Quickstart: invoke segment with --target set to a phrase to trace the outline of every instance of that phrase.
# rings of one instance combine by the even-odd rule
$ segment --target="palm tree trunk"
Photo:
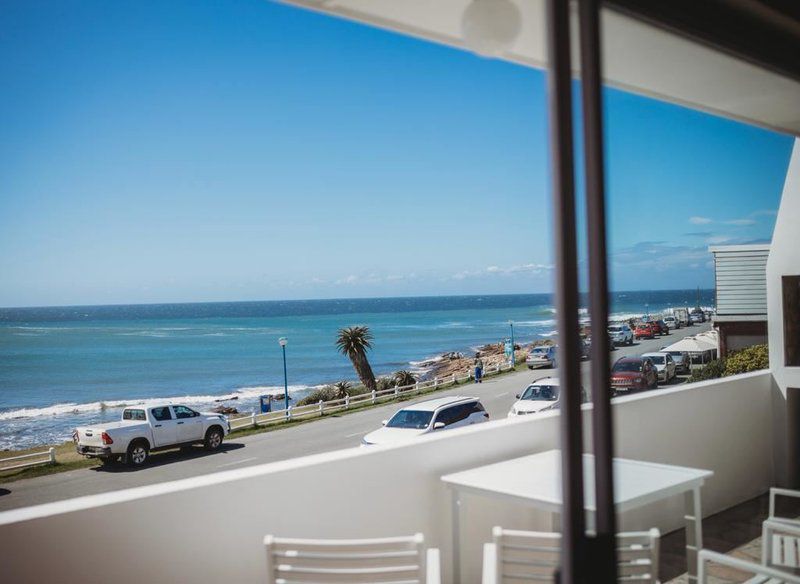
[[[358,376],[363,385],[370,391],[376,390],[376,382],[373,372],[366,356],[364,353],[358,353],[351,356],[351,360]]]

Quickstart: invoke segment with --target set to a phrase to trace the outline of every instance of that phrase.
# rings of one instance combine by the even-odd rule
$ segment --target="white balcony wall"
[[[770,364],[774,379],[774,417],[776,470],[778,481],[783,484],[790,482],[790,475],[797,477],[799,469],[788,469],[792,462],[797,466],[797,458],[800,454],[799,446],[787,447],[788,435],[796,432],[789,432],[788,424],[799,422],[787,420],[786,407],[786,394],[789,387],[800,388],[800,367],[786,367],[784,363],[784,321],[781,278],[785,275],[800,275],[800,261],[798,227],[800,216],[800,139],[796,139],[791,157],[774,230],[772,244],[767,264],[768,329]]]
[[[409,445],[384,449],[358,448],[169,483],[7,512],[0,515],[0,560],[4,582],[63,582],[100,583],[263,581],[266,574],[262,541],[264,533],[312,537],[363,537],[424,532],[430,545],[442,548],[446,579],[449,575],[450,508],[448,494],[438,479],[442,474],[556,447],[558,415],[552,413],[531,419],[508,422],[504,420],[442,434]],[[705,514],[716,512],[764,492],[772,483],[770,373],[761,372],[615,400],[618,454],[623,457],[711,469],[716,473],[702,492]],[[464,582],[479,582],[481,544],[489,538],[492,524],[546,529],[547,517],[498,502],[471,498],[465,501],[463,549]],[[664,532],[682,526],[682,501],[677,499],[623,517],[625,527],[658,525]]]

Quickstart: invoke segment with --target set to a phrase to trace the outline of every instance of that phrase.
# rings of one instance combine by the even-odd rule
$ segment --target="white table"
[[[453,552],[454,582],[460,582],[460,549],[461,495],[467,493],[515,501],[525,505],[554,514],[554,528],[558,528],[558,519],[562,506],[560,450],[552,450],[443,476],[441,480],[452,490]],[[702,548],[702,520],[700,489],[706,478],[713,476],[712,471],[632,460],[615,458],[613,462],[615,506],[617,514],[676,495],[684,494],[686,510],[687,569],[691,581],[696,581],[697,551]],[[595,502],[594,483],[594,456],[585,453],[583,458],[585,491],[584,496],[588,527],[592,530],[594,523]]]

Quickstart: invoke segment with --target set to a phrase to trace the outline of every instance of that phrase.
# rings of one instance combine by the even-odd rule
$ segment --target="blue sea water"
[[[516,339],[523,343],[555,334],[555,315],[550,294],[324,300],[0,309],[0,448],[21,448],[68,439],[74,426],[118,418],[123,405],[170,398],[203,408],[223,399],[239,398],[226,403],[246,412],[254,410],[259,394],[283,391],[283,369],[278,337],[288,337],[287,357],[290,392],[296,399],[321,384],[355,377],[349,360],[337,352],[334,343],[337,329],[356,324],[368,325],[374,336],[374,349],[368,354],[376,375],[412,368],[419,361],[447,351],[465,351],[509,336],[508,320],[514,321]],[[696,290],[622,292],[611,295],[612,312],[619,318],[654,312],[673,306],[693,306],[698,302]],[[701,306],[713,305],[713,290],[700,291]]]

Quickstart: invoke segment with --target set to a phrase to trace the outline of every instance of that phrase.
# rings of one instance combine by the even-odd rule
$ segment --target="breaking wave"
[[[284,391],[283,387],[271,386],[254,386],[239,389],[230,393],[215,395],[190,395],[156,398],[145,398],[122,400],[110,400],[85,403],[59,403],[43,407],[21,408],[0,412],[0,421],[19,420],[34,418],[66,416],[93,413],[133,406],[148,406],[167,402],[198,406],[233,400],[256,400],[259,396],[267,394],[282,395]],[[295,385],[288,388],[290,394],[315,388],[316,386]]]

